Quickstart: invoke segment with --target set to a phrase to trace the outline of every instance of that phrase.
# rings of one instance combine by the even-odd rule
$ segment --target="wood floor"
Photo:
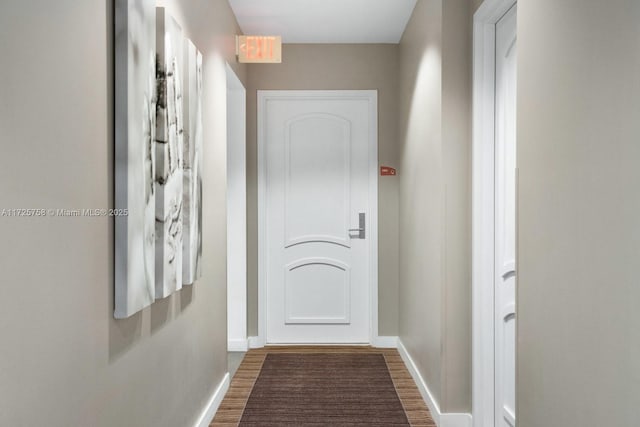
[[[383,355],[396,390],[410,424],[414,426],[432,427],[436,426],[420,393],[398,352],[394,349],[383,349],[361,346],[348,347],[342,346],[289,346],[285,347],[276,346],[250,350],[246,355],[231,382],[230,387],[210,426],[221,427],[236,427],[239,423],[250,394],[259,374],[266,356],[270,353],[371,353]]]

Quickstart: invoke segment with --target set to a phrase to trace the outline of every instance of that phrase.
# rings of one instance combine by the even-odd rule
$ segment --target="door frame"
[[[473,105],[472,194],[472,342],[472,418],[474,427],[493,427],[495,420],[495,387],[494,383],[495,339],[494,319],[495,305],[494,295],[495,269],[495,133],[496,23],[518,2],[515,0],[485,0],[474,15],[473,32]]]
[[[366,100],[369,104],[369,206],[368,239],[370,258],[369,284],[370,290],[370,321],[369,344],[377,343],[378,333],[378,95],[377,90],[257,90],[257,113],[258,183],[258,333],[257,342],[252,342],[252,347],[261,347],[267,344],[266,340],[267,322],[267,289],[268,285],[266,243],[267,217],[266,158],[266,122],[265,117],[266,105],[270,100],[299,99]]]
[[[248,350],[247,325],[247,239],[246,226],[247,222],[246,207],[246,89],[229,64],[226,64],[227,126],[227,272],[227,351],[243,352]],[[244,166],[239,175],[241,182],[234,182],[241,187],[232,194],[230,190],[232,186],[229,166],[233,163]],[[234,144],[241,144],[236,146],[239,150],[231,149]]]

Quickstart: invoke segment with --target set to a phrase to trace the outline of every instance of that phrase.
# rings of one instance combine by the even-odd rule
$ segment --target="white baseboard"
[[[398,351],[405,364],[416,384],[435,422],[438,427],[472,427],[472,418],[470,414],[460,413],[442,413],[438,403],[429,389],[426,382],[422,377],[410,355],[400,339],[397,339],[397,345]]]
[[[252,336],[248,337],[248,345],[249,349],[263,348],[265,346],[265,342],[260,338],[262,337],[255,336]]]
[[[226,349],[230,352],[245,352],[247,351],[249,347],[248,340],[246,339],[230,339],[232,340],[228,340],[228,349]]]
[[[398,336],[379,336],[375,338],[372,343],[372,346],[376,348],[398,348]]]
[[[195,424],[194,427],[208,427],[215,416],[216,412],[228,390],[230,382],[230,378],[229,373],[226,373],[224,377],[212,395]]]
[[[440,415],[441,427],[472,427],[472,418],[471,414],[463,413],[444,413]]]
[[[398,344],[398,336],[378,336],[373,341],[371,345],[376,348],[397,348]],[[249,349],[262,348],[266,345],[264,341],[259,337],[257,336],[249,336],[247,342]],[[230,351],[243,351],[241,350],[231,350],[231,341],[229,344]],[[333,345],[342,345],[340,344],[330,344]]]
[[[443,427],[440,421],[440,414],[441,414],[439,406],[428,387],[426,383],[420,374],[415,364],[401,340],[399,338],[398,343],[398,351],[405,364],[416,384],[435,422],[439,427]]]

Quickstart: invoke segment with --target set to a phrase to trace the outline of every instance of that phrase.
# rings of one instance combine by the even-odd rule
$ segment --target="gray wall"
[[[471,183],[472,65],[472,28],[469,24],[473,18],[469,0],[443,0],[442,69],[442,149],[445,183],[445,209],[444,264],[445,272],[443,294],[443,368],[444,375],[442,387],[443,409],[447,412],[471,412],[471,406],[472,353],[471,316]]]
[[[638,268],[640,249],[640,166],[640,3],[636,0],[564,0],[538,0],[519,2],[518,33],[518,121],[519,207],[518,354],[517,368],[518,424],[522,427],[557,426],[597,426],[626,427],[638,425],[640,417],[640,291]]]
[[[419,0],[400,44],[400,119],[399,123],[400,151],[400,325],[400,337],[437,400],[441,401],[442,284],[443,276],[443,259],[442,252],[444,200],[444,183],[442,159],[442,56],[442,5],[441,0]]]
[[[379,103],[379,161],[381,165],[398,166],[397,121],[398,45],[314,45],[295,44],[283,46],[283,63],[278,65],[249,65],[247,90],[248,102],[247,160],[248,186],[247,196],[248,224],[248,336],[257,335],[257,265],[258,261],[257,238],[257,154],[256,119],[257,90],[296,89],[378,89]],[[379,177],[379,335],[398,335],[398,177]]]
[[[485,0],[471,0],[472,2],[472,8],[474,12],[478,9],[483,2]]]
[[[176,0],[164,3],[204,54],[205,91],[204,192],[204,269],[201,281],[123,321],[113,320],[113,220],[106,218],[0,218],[0,269],[2,273],[0,323],[0,426],[192,426],[226,371],[226,215],[225,206],[226,154],[225,76],[224,59],[233,60],[236,25],[226,0]],[[3,0],[0,5],[0,126],[2,130],[0,164],[0,208],[113,208],[113,110],[112,1],[78,0]],[[245,68],[235,69],[245,79]]]
[[[467,0],[420,0],[417,5],[400,44],[400,228],[400,336],[443,412],[471,412],[470,204],[471,48],[471,3]]]

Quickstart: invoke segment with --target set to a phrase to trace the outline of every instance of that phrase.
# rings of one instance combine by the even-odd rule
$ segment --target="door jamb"
[[[233,257],[230,246],[230,239],[238,238],[238,236],[229,236],[230,221],[227,222],[227,351],[247,351],[248,347],[247,326],[247,272],[246,245],[246,117],[246,90],[243,84],[237,76],[231,66],[227,62],[226,67],[227,84],[226,89],[226,96],[235,96],[241,100],[240,106],[241,112],[240,120],[235,116],[237,111],[229,111],[229,98],[227,100],[227,212],[230,216],[229,208],[230,192],[229,163],[232,144],[242,144],[244,152],[243,154],[245,167],[243,171],[244,182],[240,197],[245,200],[244,213],[244,234],[242,242],[245,254],[239,263]],[[239,125],[235,130],[228,127],[234,125]],[[235,268],[232,273],[232,267],[235,263]],[[236,136],[236,140],[232,140],[232,136]],[[232,281],[232,277],[240,281]],[[237,277],[239,272],[241,277]]]
[[[485,0],[474,15],[473,34],[473,121],[472,248],[472,316],[473,323],[472,380],[473,427],[493,427],[495,422],[494,405],[495,395],[494,348],[495,332],[494,328],[495,232],[494,216],[495,212],[495,79],[496,74],[495,61],[496,23],[518,2],[515,0]]]
[[[267,344],[267,318],[266,314],[267,288],[266,231],[267,230],[266,205],[266,175],[265,118],[266,104],[270,100],[296,97],[322,99],[360,99],[369,101],[369,205],[367,227],[370,256],[370,264],[369,269],[370,285],[369,292],[370,314],[369,343],[374,345],[379,341],[378,332],[378,94],[377,90],[257,90],[258,113],[257,122],[258,169],[258,338],[252,342],[252,347],[262,347]]]

